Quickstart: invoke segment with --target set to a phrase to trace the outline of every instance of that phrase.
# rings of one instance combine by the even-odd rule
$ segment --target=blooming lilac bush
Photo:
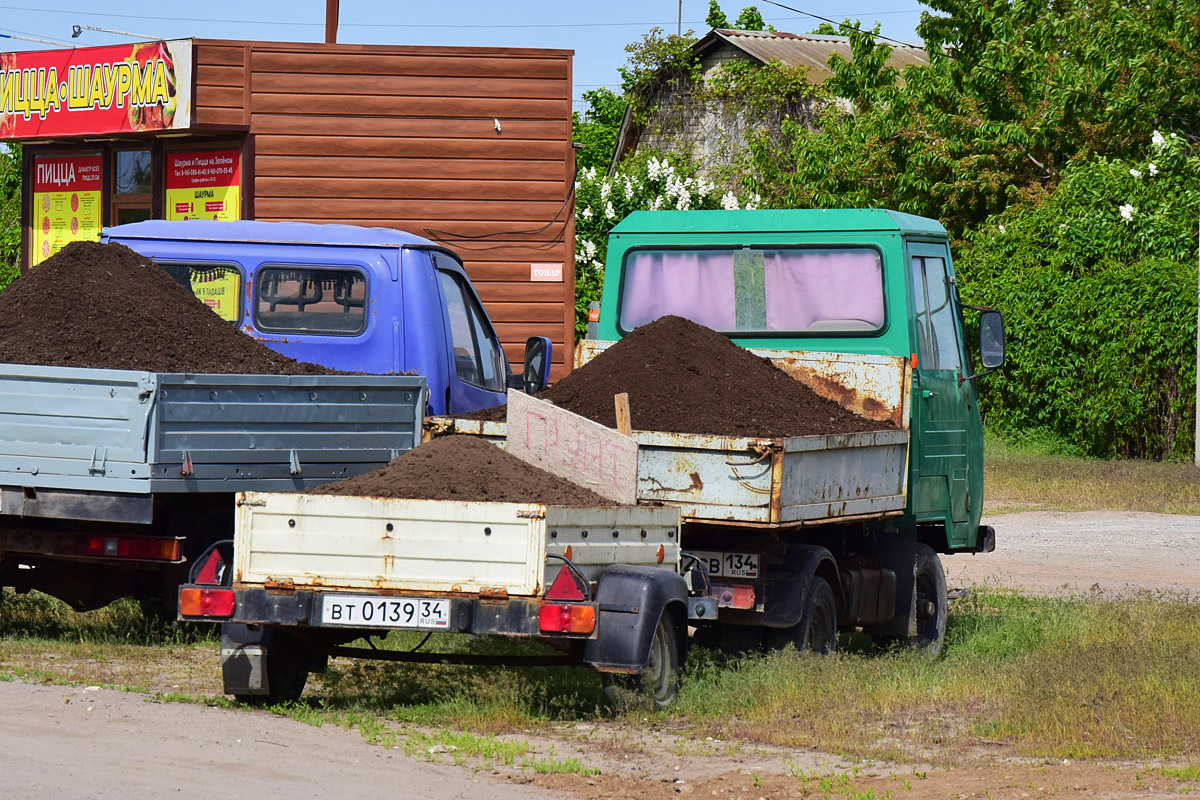
[[[1141,160],[1094,159],[1071,166],[1053,191],[1032,195],[968,234],[957,255],[959,281],[965,300],[1002,309],[1009,338],[1009,360],[1004,370],[981,383],[981,403],[991,427],[1005,432],[1045,431],[1091,455],[1160,458],[1189,458],[1194,442],[1197,273],[1197,220],[1200,209],[1200,158],[1181,137],[1155,131]]]
[[[721,193],[712,181],[696,175],[686,161],[676,156],[640,155],[622,164],[612,178],[594,167],[580,170],[575,184],[576,224],[576,335],[581,338],[585,333],[588,303],[600,298],[609,231],[622,219],[635,210],[755,209],[762,201],[757,195],[737,195],[732,192]]]

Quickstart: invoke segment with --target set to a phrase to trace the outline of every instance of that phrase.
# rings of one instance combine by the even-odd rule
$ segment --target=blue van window
[[[366,329],[367,277],[359,270],[294,267],[262,267],[258,272],[255,298],[257,327],[262,330],[343,335],[356,335]]]
[[[439,270],[438,275],[446,301],[446,308],[453,341],[455,369],[460,380],[491,391],[504,392],[506,385],[507,368],[503,358],[501,347],[469,289],[452,273]]]
[[[168,262],[155,260],[157,264],[215,312],[221,318],[237,326],[242,319],[243,275],[238,265],[224,263]]]

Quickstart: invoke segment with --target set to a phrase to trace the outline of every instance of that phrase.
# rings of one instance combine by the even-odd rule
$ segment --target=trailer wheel
[[[665,609],[657,624],[651,643],[647,666],[635,675],[605,673],[601,675],[605,693],[613,709],[619,712],[638,710],[665,710],[675,699],[678,692],[678,681],[681,664],[681,645],[677,628],[673,623],[670,612]]]
[[[308,675],[314,664],[314,659],[309,647],[300,639],[277,629],[272,632],[266,652],[266,670],[269,689],[268,694],[232,694],[237,702],[251,705],[272,705],[299,700],[306,684]]]
[[[797,650],[814,652],[819,655],[829,655],[837,651],[837,616],[835,599],[831,588],[825,578],[814,576],[810,585],[804,611],[799,624],[793,630],[793,642]]]

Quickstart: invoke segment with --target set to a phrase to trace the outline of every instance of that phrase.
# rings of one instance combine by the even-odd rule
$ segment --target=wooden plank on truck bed
[[[537,467],[574,482],[621,504],[634,505],[637,499],[638,446],[636,441],[596,422],[520,392],[509,390],[507,412],[507,452]]]

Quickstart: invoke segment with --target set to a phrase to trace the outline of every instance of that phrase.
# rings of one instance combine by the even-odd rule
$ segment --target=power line
[[[432,24],[410,23],[363,23],[341,22],[338,27],[422,29],[520,29],[589,28],[667,26],[668,22],[599,22],[577,23],[497,24]],[[324,27],[324,22],[307,22],[299,21],[228,19],[159,16],[78,10],[48,9],[47,8],[0,5],[3,10],[74,15],[80,15],[169,22],[201,22],[246,25],[271,25],[301,27]],[[921,9],[909,10],[887,10],[864,12],[853,12],[850,16],[871,16],[918,13]],[[688,21],[688,25],[702,25],[706,20]],[[768,21],[783,21],[783,18],[774,18]]]

